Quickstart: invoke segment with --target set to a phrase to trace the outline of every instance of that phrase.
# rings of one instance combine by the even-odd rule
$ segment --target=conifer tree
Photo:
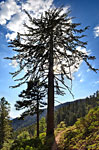
[[[48,105],[44,102],[43,98],[44,98],[46,93],[44,89],[42,89],[42,83],[40,83],[40,82],[36,77],[35,81],[31,80],[27,83],[28,86],[26,90],[23,90],[19,96],[19,97],[23,99],[21,100],[16,102],[15,106],[17,110],[25,109],[25,110],[21,115],[20,119],[23,118],[28,115],[32,115],[36,114],[37,115],[36,119],[37,117],[37,137],[39,137],[39,116],[43,111],[44,110],[40,108],[42,108],[46,105]]]
[[[11,130],[12,130],[11,126],[11,122],[9,118],[10,105],[9,104],[5,99],[3,96],[0,100],[0,149],[4,148],[5,146],[5,149],[9,149],[8,146],[9,148],[9,144],[11,137]]]
[[[83,61],[88,65],[90,69],[96,72],[96,68],[95,70],[89,63],[88,60],[93,60],[96,58],[93,56],[89,56],[88,54],[78,50],[78,46],[81,48],[86,48],[87,43],[82,40],[81,40],[85,35],[82,33],[88,29],[88,26],[83,29],[76,28],[81,24],[77,23],[73,23],[71,20],[73,19],[69,16],[70,11],[69,10],[65,13],[64,13],[62,8],[57,8],[55,9],[50,9],[43,14],[42,14],[40,18],[32,18],[32,16],[26,11],[25,11],[29,18],[31,25],[25,24],[24,25],[24,26],[27,30],[27,32],[23,34],[19,33],[16,39],[11,41],[9,46],[14,48],[12,49],[17,52],[17,55],[6,59],[15,60],[19,63],[19,70],[13,73],[11,73],[13,77],[16,77],[25,67],[27,71],[22,78],[18,79],[15,80],[17,81],[21,81],[17,85],[12,87],[17,87],[24,83],[34,74],[39,74],[40,79],[41,83],[43,80],[47,82],[48,96],[48,100],[47,121],[47,135],[53,135],[54,133],[54,105],[55,99],[54,101],[55,94],[64,95],[64,89],[62,88],[68,89],[71,94],[71,88],[65,83],[66,79],[68,79],[72,82],[72,67],[77,69],[78,68],[81,61]]]

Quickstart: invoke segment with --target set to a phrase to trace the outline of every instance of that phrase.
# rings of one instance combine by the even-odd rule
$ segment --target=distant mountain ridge
[[[12,121],[12,126],[14,130],[20,129],[21,128],[26,127],[35,123],[36,123],[36,115],[32,116],[27,116],[23,119],[25,120],[21,120],[18,118],[11,119]],[[60,104],[56,106],[55,107],[55,111],[62,107],[67,105],[73,102],[65,102],[67,103]],[[39,118],[46,117],[47,111],[47,109],[44,109],[43,113],[39,116],[41,117]]]
[[[59,124],[62,121],[66,121],[64,122],[68,125],[72,125],[77,119],[77,118],[85,116],[88,112],[90,108],[93,108],[97,106],[98,104],[99,106],[99,91],[95,93],[98,93],[96,94],[95,94],[89,98],[88,97],[84,99],[80,99],[73,101],[64,103],[57,106],[55,106],[55,125]],[[12,126],[14,130],[15,130],[25,127],[29,126],[35,123],[36,123],[36,115],[32,116],[28,116],[23,119],[25,120],[20,120],[17,118],[13,119],[12,122]],[[40,120],[42,117],[46,117],[47,112],[46,108],[40,116]]]

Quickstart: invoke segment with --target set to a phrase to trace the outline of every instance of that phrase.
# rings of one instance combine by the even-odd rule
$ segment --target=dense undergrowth
[[[23,134],[25,135],[22,135],[18,136],[16,140],[15,139],[11,147],[11,150],[50,150],[52,146],[54,139],[54,137],[46,137],[46,133],[41,133],[39,137],[40,138],[35,137],[31,138],[28,136],[28,132],[24,131]]]
[[[99,107],[96,107],[92,109],[91,108],[88,114],[84,117],[78,119],[76,123],[72,126],[66,127],[65,123],[63,121],[59,124],[55,130],[55,136],[57,136],[59,132],[63,132],[62,133],[58,147],[59,147],[59,150],[98,150],[99,148]],[[17,136],[17,137],[13,142],[12,147],[11,145],[11,150],[51,150],[52,145],[54,141],[54,137],[50,137],[46,138],[46,133],[44,132],[40,133],[40,134],[39,138],[36,138],[35,136],[31,138],[28,132],[27,131],[23,131],[22,133]]]
[[[13,143],[11,147],[11,150],[50,150],[53,142],[54,141],[54,137],[46,137],[46,121],[44,117],[40,120],[39,126],[39,130],[40,134],[38,139],[36,136],[37,135],[36,130],[36,124],[32,126],[30,126],[26,128],[21,129],[15,132],[14,133],[13,138],[14,136],[14,140]]]
[[[43,136],[42,134],[40,138],[35,138],[27,139],[25,138],[24,140],[24,138],[20,140],[19,139],[15,140],[11,148],[11,150],[50,150],[52,143],[52,138],[49,138],[48,141],[45,137],[45,134],[43,134]]]
[[[59,148],[59,150],[99,150],[99,107],[97,107],[95,108],[90,110],[88,114],[86,116],[79,119],[78,120],[74,125],[69,127],[65,129],[63,134],[62,135],[60,139]]]

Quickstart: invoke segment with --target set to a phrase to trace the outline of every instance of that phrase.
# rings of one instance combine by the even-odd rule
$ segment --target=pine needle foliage
[[[18,33],[17,38],[11,41],[9,46],[12,47],[15,52],[17,52],[17,55],[6,59],[15,60],[16,60],[19,65],[19,69],[16,72],[12,73],[12,78],[18,76],[26,67],[27,71],[23,77],[17,79],[15,80],[20,82],[15,86],[13,86],[13,88],[17,87],[25,83],[29,80],[30,77],[35,76],[35,74],[38,74],[41,81],[45,81],[47,85],[46,87],[48,91],[48,103],[47,124],[47,135],[54,134],[54,95],[55,93],[59,95],[64,95],[64,89],[67,89],[72,95],[71,91],[71,87],[70,86],[66,84],[65,79],[69,79],[72,83],[72,67],[76,70],[81,62],[82,61],[83,61],[87,64],[90,69],[96,72],[98,70],[94,68],[93,68],[88,61],[89,60],[93,60],[96,58],[93,56],[89,56],[88,54],[78,50],[78,47],[82,48],[86,48],[87,42],[85,42],[81,39],[86,36],[83,34],[88,28],[88,26],[83,29],[80,29],[80,23],[73,23],[72,20],[73,18],[69,17],[70,10],[69,12],[69,10],[65,13],[64,14],[63,8],[57,8],[53,9],[50,9],[43,14],[42,14],[40,18],[32,18],[32,16],[26,11],[24,12],[28,15],[31,26],[25,23],[24,28],[28,31],[24,34]]]

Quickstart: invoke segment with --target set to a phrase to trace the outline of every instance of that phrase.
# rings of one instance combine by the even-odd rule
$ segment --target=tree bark
[[[52,135],[54,135],[54,77],[53,66],[54,62],[53,57],[53,32],[52,30],[50,37],[50,47],[49,54],[50,52],[49,57],[49,66],[48,81],[48,101],[47,116],[47,136]]]

